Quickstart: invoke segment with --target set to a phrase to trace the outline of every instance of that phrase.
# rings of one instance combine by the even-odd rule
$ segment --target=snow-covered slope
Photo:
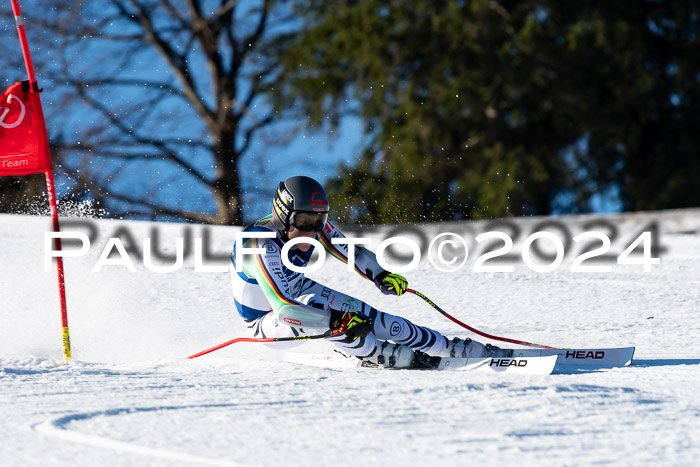
[[[441,462],[517,464],[695,464],[700,453],[700,404],[696,395],[700,379],[700,235],[683,227],[684,234],[661,233],[666,252],[648,274],[638,266],[614,266],[611,273],[571,273],[571,257],[552,273],[535,273],[519,261],[513,273],[472,273],[473,258],[458,273],[440,273],[427,260],[407,276],[411,284],[458,318],[485,332],[556,346],[637,346],[632,367],[585,373],[532,377],[463,373],[352,370],[340,371],[303,367],[281,362],[282,351],[256,344],[238,344],[191,361],[186,356],[245,333],[233,306],[228,273],[196,273],[192,256],[176,273],[160,274],[148,271],[135,254],[135,273],[121,266],[105,266],[99,274],[92,271],[109,236],[131,236],[139,246],[143,237],[159,233],[162,250],[171,254],[184,226],[114,221],[91,221],[98,233],[87,256],[65,259],[73,363],[61,363],[60,322],[55,272],[44,273],[44,232],[49,226],[47,218],[0,215],[0,429],[3,434],[0,453],[3,465],[417,465]],[[452,335],[469,335],[414,296],[386,297],[357,275],[348,275],[343,264],[329,260],[313,277],[388,311]],[[238,228],[190,226],[194,238],[208,230],[210,251],[226,254]],[[325,351],[323,344],[314,343],[311,350]]]

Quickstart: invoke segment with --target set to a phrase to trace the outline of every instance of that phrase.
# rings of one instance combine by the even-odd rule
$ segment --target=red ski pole
[[[193,359],[198,357],[220,349],[229,345],[241,342],[259,342],[257,343],[274,342],[297,341],[304,340],[319,339],[329,337],[340,334],[339,330],[332,331],[330,330],[322,334],[310,336],[299,336],[276,338],[236,338],[218,345],[216,346],[187,357],[189,359]]]
[[[500,341],[521,345],[545,349],[554,349],[556,348],[512,339],[495,336],[480,331],[464,323],[450,315],[424,295],[416,290],[408,289],[406,291],[416,295],[421,298],[443,315],[460,326],[474,333],[487,338]]]

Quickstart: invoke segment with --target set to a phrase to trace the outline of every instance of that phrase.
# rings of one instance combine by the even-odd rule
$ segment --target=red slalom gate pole
[[[20,7],[19,0],[11,0],[15,20],[17,27],[24,59],[30,83],[32,86],[31,92],[39,92],[36,88],[36,77],[27,38]]]
[[[30,92],[37,94],[41,92],[38,86],[30,50],[19,3],[19,0],[11,0],[14,15],[30,85]],[[62,329],[63,355],[65,360],[69,360],[71,356],[70,340],[68,324],[65,288],[64,272],[62,256],[58,255],[56,259],[57,263],[59,294],[61,311]],[[53,230],[56,233],[60,232],[53,168],[45,172]],[[55,251],[62,251],[61,238],[54,238],[54,247]],[[45,130],[45,122],[43,112],[43,108],[39,105],[39,117]],[[48,136],[44,134],[46,144],[48,147]]]
[[[62,328],[63,355],[65,360],[69,360],[71,356],[70,336],[69,332],[67,311],[66,294],[64,274],[63,257],[59,255],[56,258],[60,304]],[[53,230],[56,233],[60,232],[59,220],[57,202],[55,192],[54,174],[53,169],[46,172],[47,191],[49,195],[50,210],[51,214]],[[54,240],[54,250],[59,252],[62,251],[62,246],[61,239],[57,237]]]
[[[415,295],[423,299],[427,303],[443,315],[452,321],[464,328],[478,335],[491,339],[521,345],[544,349],[557,349],[553,347],[537,344],[501,337],[496,336],[482,332],[468,325],[453,317],[421,293],[412,289],[407,289],[406,291]]]

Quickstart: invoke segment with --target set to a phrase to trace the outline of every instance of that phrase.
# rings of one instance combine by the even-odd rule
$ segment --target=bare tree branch
[[[239,150],[240,153],[245,153],[248,149],[255,133],[262,128],[270,124],[273,120],[271,116],[267,116],[250,127],[246,130],[242,147]]]
[[[254,48],[261,37],[267,23],[270,6],[270,0],[265,0],[261,10],[261,14],[256,28],[252,34],[243,39],[243,47],[240,59],[241,63],[243,59],[244,59],[248,52]]]
[[[82,88],[78,88],[79,96],[87,101],[92,107],[101,112],[106,119],[111,122],[113,126],[120,130],[124,134],[134,137],[135,141],[145,144],[152,145],[163,151],[163,156],[182,166],[196,178],[206,184],[212,184],[198,170],[189,163],[178,156],[174,154],[174,152],[169,150],[165,144],[160,141],[139,136],[135,132],[124,125],[121,120],[116,117],[100,103],[90,97]]]
[[[141,25],[145,31],[149,41],[156,49],[171,67],[171,68],[184,87],[184,94],[213,132],[216,130],[216,122],[212,114],[211,110],[207,107],[198,94],[189,69],[185,55],[177,53],[168,42],[164,40],[155,28],[150,14],[143,5],[135,0],[130,0],[130,2],[137,11],[138,15],[132,15],[119,0],[112,0],[123,13],[126,16],[134,22]]]
[[[268,135],[274,124],[283,120],[264,103],[270,85],[281,75],[278,60],[265,45],[268,40],[267,32],[277,19],[294,20],[283,7],[278,15],[272,0],[256,0],[246,3],[235,0],[119,0],[74,2],[70,0],[52,0],[52,8],[34,18],[49,33],[39,37],[40,50],[57,51],[47,57],[35,56],[43,79],[49,79],[53,89],[45,110],[49,121],[58,122],[50,128],[52,151],[61,163],[57,170],[64,179],[70,197],[111,204],[116,212],[155,216],[165,215],[198,222],[241,223],[244,203],[237,161],[252,150],[253,140],[276,144]],[[130,192],[127,177],[133,176],[135,166],[141,173],[157,166],[158,173],[148,174],[147,179],[160,185],[181,179],[188,185],[210,193],[209,204],[216,212],[192,213],[190,205],[184,207],[140,186]],[[20,67],[22,61],[1,57],[0,64]],[[284,138],[296,133],[282,123]],[[261,162],[256,173],[264,172],[265,165]]]
[[[207,21],[210,25],[214,23],[214,21],[225,15],[227,15],[231,13],[239,2],[239,0],[230,0],[227,1],[207,18]]]
[[[198,0],[186,0],[188,11],[194,34],[203,50],[206,58],[206,63],[210,73],[214,77],[213,81],[215,102],[219,103],[232,97],[223,95],[222,79],[225,75],[221,58],[218,48],[217,39],[207,21],[203,16],[200,8],[200,4]],[[217,110],[213,112],[213,117],[219,127],[223,122],[223,118],[222,113],[226,112],[225,106],[218,104],[214,104]]]
[[[168,0],[159,0],[159,4],[160,4],[175,18],[176,18],[181,28],[185,28],[190,27],[186,19],[176,7]]]

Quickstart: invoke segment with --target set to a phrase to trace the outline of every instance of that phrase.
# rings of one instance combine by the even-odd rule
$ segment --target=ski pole
[[[319,339],[329,337],[340,334],[338,330],[333,331],[329,330],[322,334],[310,336],[299,336],[275,338],[236,338],[208,349],[187,357],[189,359],[193,359],[198,357],[220,349],[229,345],[241,342],[280,342]]]
[[[421,298],[440,313],[452,321],[464,328],[474,333],[487,338],[495,340],[544,349],[554,349],[556,348],[512,339],[495,336],[480,331],[464,323],[450,315],[424,295],[416,290],[410,289],[406,289],[407,292],[414,294]]]

